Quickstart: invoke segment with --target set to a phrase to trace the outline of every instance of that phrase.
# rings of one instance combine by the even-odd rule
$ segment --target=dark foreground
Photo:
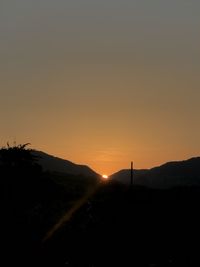
[[[82,205],[65,224],[61,227],[47,240],[42,240],[48,231],[66,210],[70,209],[76,202],[76,198],[69,198],[69,193],[63,189],[58,194],[54,192],[55,188],[44,179],[43,188],[38,191],[38,184],[29,191],[18,188],[16,193],[4,189],[4,195],[2,208],[1,229],[1,266],[67,266],[88,267],[111,266],[164,266],[198,266],[200,262],[200,221],[199,217],[200,191],[199,187],[181,188],[176,188],[168,190],[152,190],[140,187],[129,188],[116,184],[110,183],[103,185],[99,185],[98,190],[89,199],[85,200]],[[54,215],[59,209],[63,210],[58,215]],[[48,185],[48,191],[46,195],[42,194],[46,189]],[[72,204],[67,205],[67,201]]]

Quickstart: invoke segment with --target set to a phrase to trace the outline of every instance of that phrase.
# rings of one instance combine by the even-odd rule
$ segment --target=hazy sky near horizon
[[[169,160],[181,160],[200,154],[200,38],[200,1],[196,0],[187,1],[183,0],[81,0],[2,0],[0,4],[0,77],[0,145],[5,145],[7,141],[21,143],[30,142],[33,147],[75,162],[89,165],[98,172],[110,174],[120,169],[129,167],[132,159],[137,169],[155,166]]]

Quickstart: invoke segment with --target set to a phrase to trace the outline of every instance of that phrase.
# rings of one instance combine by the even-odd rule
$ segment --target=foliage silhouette
[[[7,147],[2,147],[0,150],[0,166],[1,170],[5,172],[20,171],[22,172],[27,170],[28,169],[37,170],[38,172],[40,168],[39,166],[36,162],[36,158],[31,152],[32,150],[27,148],[27,146],[31,144],[30,143],[22,144],[11,146],[7,142]]]

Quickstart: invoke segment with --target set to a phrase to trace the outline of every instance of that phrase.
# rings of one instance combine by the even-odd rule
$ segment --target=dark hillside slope
[[[90,205],[87,203],[77,212],[70,222],[57,232],[55,236],[45,244],[41,253],[44,265],[63,266],[64,263],[70,266],[147,266],[155,266],[159,267],[172,266],[196,266],[200,263],[199,248],[198,241],[200,237],[200,230],[199,226],[200,220],[198,212],[200,201],[200,187],[185,187],[167,190],[163,190],[149,189],[141,187],[135,187],[131,190],[118,184],[112,183],[101,187],[96,195],[90,199]]]
[[[83,165],[79,165],[71,162],[67,160],[62,159],[48,154],[40,151],[32,150],[32,154],[37,157],[37,160],[38,162],[42,167],[44,171],[55,172],[60,173],[77,175],[92,176],[98,176],[98,174],[92,170],[92,169],[87,166]]]
[[[171,162],[165,164],[158,167],[153,168],[149,170],[134,170],[134,183],[138,185],[146,186],[154,188],[167,188],[179,186],[191,186],[200,185],[200,157],[195,157],[197,158],[192,158],[188,160],[183,161]],[[123,170],[111,176],[112,179],[119,181],[123,183],[130,183],[130,170]]]

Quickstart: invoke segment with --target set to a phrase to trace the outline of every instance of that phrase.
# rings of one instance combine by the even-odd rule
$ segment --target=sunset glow
[[[108,179],[108,175],[104,175],[106,174],[102,175],[103,180],[104,179]]]
[[[0,66],[0,110],[1,132],[0,146],[5,146],[7,142],[31,143],[31,147],[79,164],[87,165],[100,174],[104,172],[110,175],[128,166],[133,157],[137,168],[150,168],[172,160],[182,160],[199,155],[200,147],[199,101],[200,97],[200,83],[199,79],[200,65],[199,49],[200,1],[149,1],[145,0],[135,1],[124,0],[118,1],[111,0],[91,1],[76,0],[76,1],[21,0],[12,5],[4,0],[1,17],[1,29],[3,40],[0,44],[1,57]]]

